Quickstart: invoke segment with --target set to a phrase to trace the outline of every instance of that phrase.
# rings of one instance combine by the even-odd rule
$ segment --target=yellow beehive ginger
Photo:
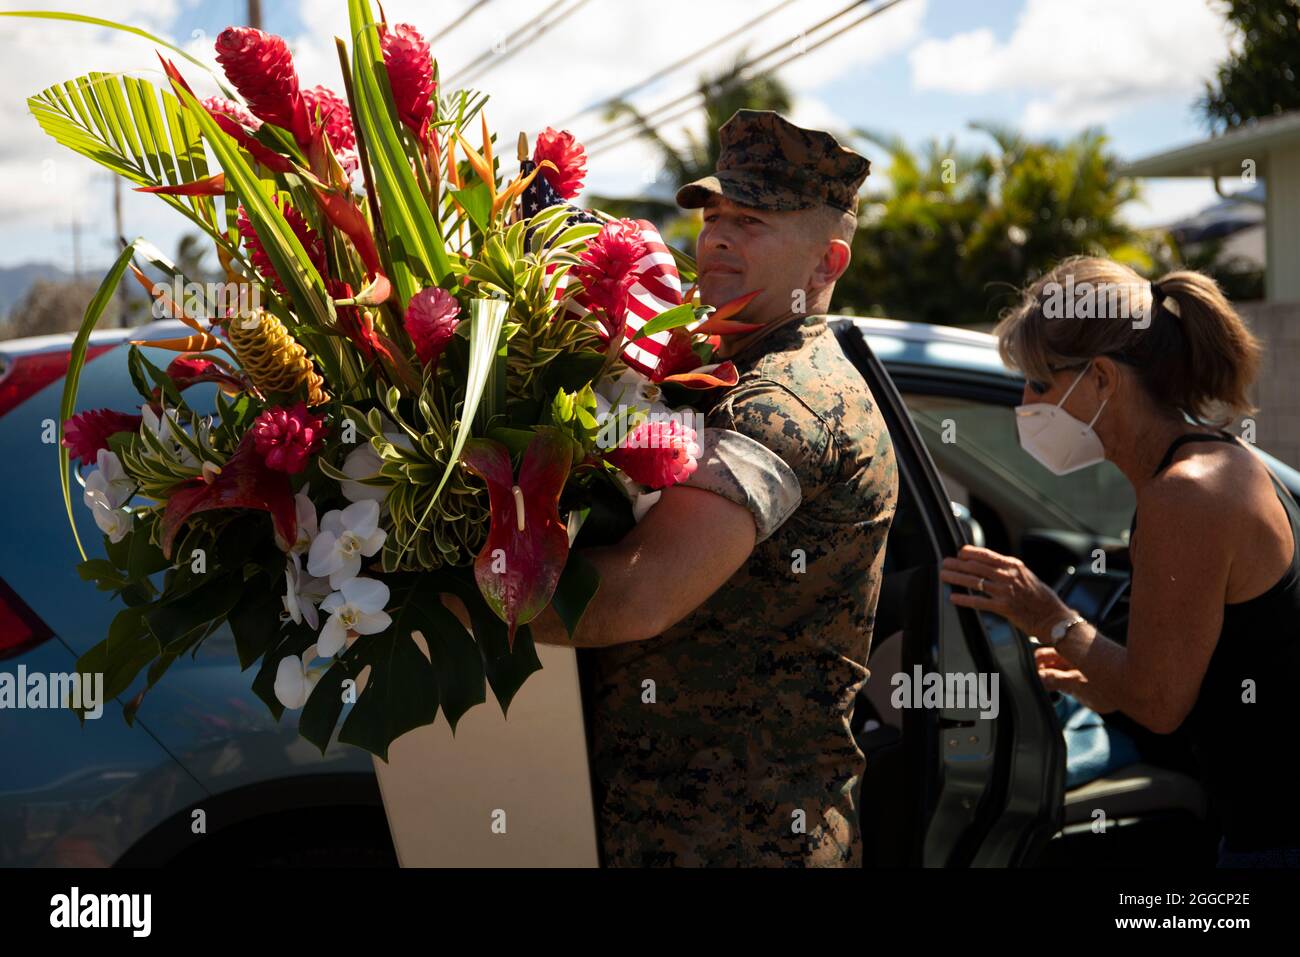
[[[330,401],[322,377],[316,372],[306,351],[291,335],[279,318],[270,312],[260,310],[250,315],[232,317],[227,324],[228,337],[244,371],[257,389],[263,393],[295,393],[305,390],[308,406],[317,406]]]

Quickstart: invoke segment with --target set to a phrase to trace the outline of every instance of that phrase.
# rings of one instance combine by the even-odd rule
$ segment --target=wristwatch
[[[1040,643],[1050,646],[1054,646],[1064,639],[1071,628],[1078,624],[1085,623],[1086,619],[1081,616],[1075,616],[1063,619],[1053,626],[1046,642],[1040,635]]]

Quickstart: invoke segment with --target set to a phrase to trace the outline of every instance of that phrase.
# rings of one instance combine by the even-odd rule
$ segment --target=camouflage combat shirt
[[[859,866],[862,852],[853,800],[864,759],[849,730],[855,695],[865,678],[886,539],[896,506],[898,483],[893,447],[871,392],[821,316],[813,315],[777,328],[733,357],[741,378],[707,411],[707,426],[738,430],[779,455],[796,474],[803,498],[796,510],[704,604],[657,638],[588,652],[592,676],[591,746],[602,842],[606,866]]]

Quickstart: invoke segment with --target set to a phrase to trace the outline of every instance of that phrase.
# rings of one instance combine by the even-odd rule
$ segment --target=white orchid
[[[341,590],[330,595],[322,602],[321,609],[330,615],[319,636],[317,648],[320,656],[331,657],[344,647],[348,634],[367,635],[382,632],[391,624],[391,616],[383,610],[390,597],[389,587],[381,581],[364,578],[351,578],[342,584]]]
[[[135,482],[126,473],[117,455],[108,449],[100,449],[97,454],[96,464],[97,468],[86,477],[85,488],[87,492],[93,491],[102,493],[112,508],[119,508],[129,500],[135,489]]]
[[[295,495],[295,507],[297,523],[297,537],[290,551],[296,556],[306,554],[319,531],[316,508],[308,496],[309,485],[305,487]]]
[[[377,477],[383,460],[368,441],[360,445],[346,456],[341,470],[349,479],[340,483],[342,494],[352,503],[370,500],[383,503],[388,493],[388,488],[365,484],[360,480]],[[390,443],[408,450],[412,448],[411,440],[405,433],[396,431],[386,431],[382,434]]]
[[[331,592],[327,581],[306,574],[301,567],[301,559],[296,553],[289,557],[286,567],[286,593],[283,599],[285,612],[296,625],[305,621],[314,630],[319,628],[319,618],[316,606]]]
[[[103,491],[87,488],[84,497],[85,504],[90,510],[97,527],[115,544],[121,541],[131,529],[132,515],[129,510],[115,506]]]
[[[354,503],[341,510],[331,510],[322,517],[319,532],[311,544],[308,554],[308,571],[315,577],[328,577],[331,587],[337,589],[360,572],[362,558],[372,556],[378,552],[386,540],[387,533],[378,527],[380,507],[373,499]]]
[[[307,667],[307,662],[317,657],[317,646],[312,646],[301,656],[287,656],[280,661],[277,671],[274,687],[275,696],[286,709],[296,710],[302,708],[310,696],[324,669]]]

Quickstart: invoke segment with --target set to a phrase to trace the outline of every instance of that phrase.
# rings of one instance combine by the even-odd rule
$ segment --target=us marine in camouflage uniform
[[[824,132],[800,129],[775,113],[741,110],[721,128],[719,171],[678,191],[679,205],[706,208],[699,246],[701,298],[714,304],[763,288],[737,320],[764,326],[723,348],[740,372],[739,384],[719,394],[706,415],[705,456],[687,484],[670,488],[622,544],[587,551],[603,578],[575,639],[593,650],[594,699],[590,702],[593,772],[605,864],[615,866],[858,866],[862,853],[853,794],[864,763],[849,728],[855,694],[865,678],[885,545],[897,498],[897,473],[890,439],[869,389],[842,352],[824,317],[835,281],[847,264],[858,191],[869,163]],[[552,610],[532,624],[535,639],[569,644]]]

